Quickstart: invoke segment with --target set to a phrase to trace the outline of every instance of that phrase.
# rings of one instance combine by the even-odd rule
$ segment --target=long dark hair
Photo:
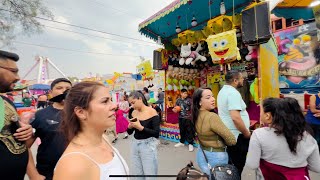
[[[61,124],[60,129],[66,139],[66,145],[70,143],[71,141],[81,130],[80,120],[79,119],[73,110],[77,107],[88,110],[89,108],[89,104],[92,100],[93,99],[93,95],[97,90],[100,87],[105,87],[101,84],[96,82],[91,82],[87,81],[89,82],[83,82],[79,83],[72,87],[68,94],[67,94],[66,98],[64,102],[63,117]]]
[[[276,128],[275,133],[278,135],[282,135],[286,138],[290,151],[294,154],[296,154],[296,150],[298,142],[302,140],[305,131],[309,132],[305,119],[299,104],[296,99],[287,97],[282,99],[274,98],[268,98],[263,101],[263,106],[264,112],[270,112],[272,116],[272,122],[271,127]]]
[[[198,90],[197,88],[193,94],[192,99],[192,117],[193,125],[195,126],[196,123],[198,118],[199,113],[201,106],[200,108],[200,103],[202,96],[203,91],[206,90],[210,90],[211,92],[211,89],[209,88],[198,88]],[[196,131],[196,128],[195,129]]]
[[[131,97],[134,99],[138,99],[141,98],[143,103],[144,103],[144,105],[148,106],[148,103],[144,95],[141,91],[134,91],[128,96]]]

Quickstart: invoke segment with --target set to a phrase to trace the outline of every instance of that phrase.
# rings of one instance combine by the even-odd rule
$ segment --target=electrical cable
[[[102,55],[113,56],[117,56],[134,57],[139,57],[141,56],[135,55],[131,55],[117,54],[103,53],[95,52],[85,51],[69,49],[65,48],[50,46],[38,44],[29,43],[20,41],[11,41],[14,43],[22,44],[31,46],[35,46],[45,48],[61,50],[75,52],[90,54]]]
[[[141,45],[145,46],[156,47],[157,44],[153,44],[155,43],[148,45],[150,44],[146,44],[134,43],[125,41],[111,38],[100,36],[90,34],[74,31],[61,28],[54,27],[46,25],[43,25],[44,27],[54,29],[68,32],[78,34],[89,36],[105,39],[109,40],[116,41],[129,44],[134,44]]]
[[[79,28],[84,29],[95,32],[98,32],[104,34],[115,36],[119,37],[133,40],[138,41],[139,41],[152,44],[157,44],[152,42],[151,42],[135,38],[125,36],[113,33],[106,32],[101,30],[97,30],[92,28],[81,26],[73,24],[62,22],[56,20],[46,19],[48,18],[36,17],[38,16],[34,17],[35,18],[40,19],[42,20],[56,23],[70,26]],[[15,13],[14,11],[6,10],[7,9],[2,9],[0,8],[1,12],[2,11],[12,12]],[[16,12],[19,13],[21,12]]]

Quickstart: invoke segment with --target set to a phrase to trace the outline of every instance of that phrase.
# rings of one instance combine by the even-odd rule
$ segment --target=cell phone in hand
[[[136,122],[137,120],[137,118],[133,118],[128,120],[131,122]]]

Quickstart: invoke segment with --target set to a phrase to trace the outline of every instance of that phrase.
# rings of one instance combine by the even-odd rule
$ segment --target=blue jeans
[[[158,173],[158,158],[157,147],[159,143],[159,140],[153,137],[150,138],[141,140],[137,140],[133,138],[132,144],[131,155],[131,161],[132,175],[157,175]],[[137,178],[133,178],[131,179],[148,180],[158,179],[154,177],[139,177]]]
[[[204,150],[205,153],[209,163],[212,168],[217,165],[229,164],[228,163],[228,156],[227,152],[212,152],[206,151]],[[210,175],[210,170],[208,166],[202,151],[199,146],[197,153],[197,157],[196,158],[198,165],[203,173],[205,173],[208,175]]]

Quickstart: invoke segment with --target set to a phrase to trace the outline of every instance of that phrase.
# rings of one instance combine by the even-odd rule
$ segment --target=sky
[[[17,36],[16,41],[11,48],[5,47],[4,49],[16,52],[20,57],[18,64],[20,68],[20,76],[23,77],[31,68],[36,62],[34,57],[39,56],[47,57],[67,76],[74,76],[80,78],[86,77],[92,74],[111,74],[114,72],[136,72],[136,66],[141,61],[139,56],[152,60],[154,50],[161,47],[151,40],[145,37],[138,32],[138,24],[171,3],[174,0],[66,0],[44,0],[43,3],[50,9],[54,16],[54,20],[111,33],[142,40],[148,42],[143,42],[90,31],[57,23],[39,20],[45,27],[43,33],[39,34],[32,34],[31,36],[21,35]],[[98,53],[102,54],[93,54],[78,52],[74,52],[57,49],[27,45],[24,43],[72,50]],[[33,70],[25,79],[36,79],[37,70]],[[92,36],[83,35],[55,29],[49,27],[59,28],[70,31],[74,31],[92,35]],[[59,76],[59,74],[50,68],[51,76]],[[99,36],[105,38],[93,37],[93,36]]]

